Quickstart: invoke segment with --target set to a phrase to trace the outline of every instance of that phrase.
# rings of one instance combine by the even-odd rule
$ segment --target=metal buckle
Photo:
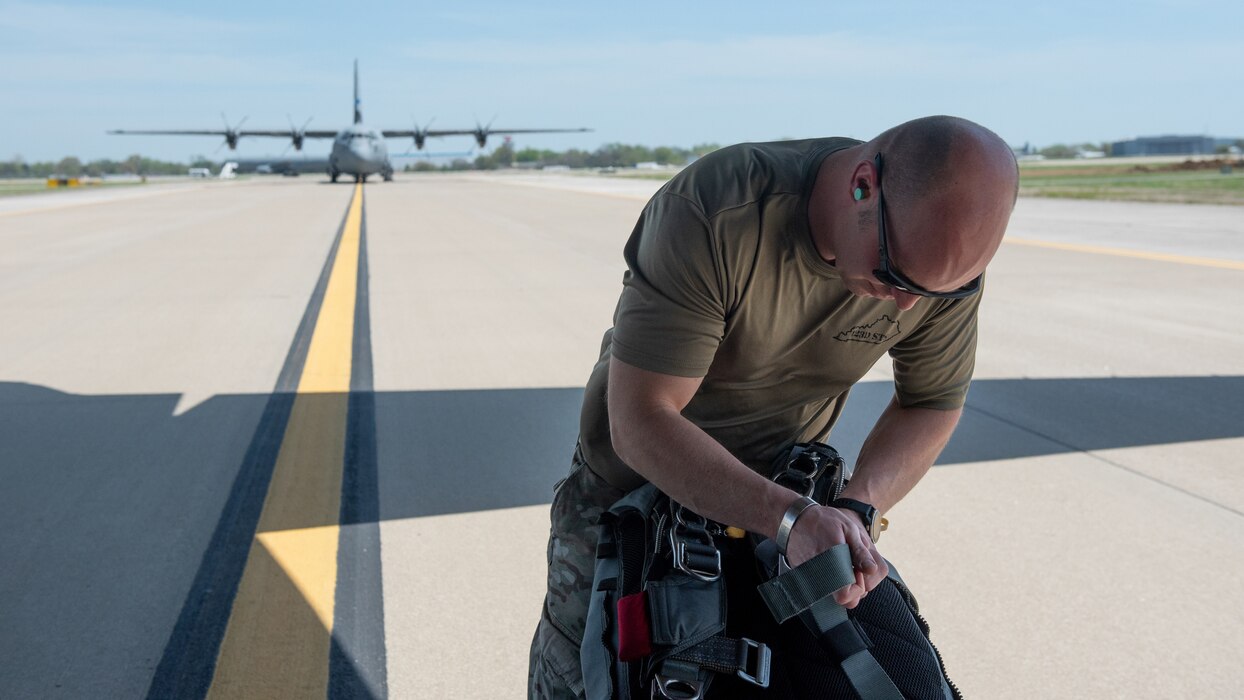
[[[816,481],[824,472],[829,462],[821,453],[808,449],[804,449],[789,459],[781,473],[774,477],[773,481],[793,490],[803,496],[810,496],[814,490]],[[810,463],[811,470],[800,468],[806,463]]]
[[[673,564],[675,568],[697,579],[707,582],[715,581],[720,578],[722,569],[720,552],[713,543],[711,537],[704,533],[708,542],[689,542],[679,537],[671,530],[671,535],[673,555]],[[689,546],[702,548],[699,554],[707,556],[707,549],[711,548],[714,562],[712,571],[705,568],[698,568],[691,563],[687,550]]]
[[[650,697],[653,700],[702,700],[703,685],[698,681],[690,681],[674,678],[669,678],[656,673],[652,681]]]
[[[720,578],[722,570],[721,554],[707,528],[708,520],[680,506],[674,509],[676,524],[670,529],[670,536],[673,564],[675,568],[701,581],[712,582]],[[712,569],[695,566],[688,554],[697,554],[701,556],[711,556],[713,560]]]
[[[741,661],[740,668],[735,674],[740,678],[762,688],[767,688],[770,680],[771,656],[771,650],[767,645],[747,638],[742,638],[744,657]],[[748,669],[752,668],[754,664],[748,663],[755,658],[755,671],[749,674]]]

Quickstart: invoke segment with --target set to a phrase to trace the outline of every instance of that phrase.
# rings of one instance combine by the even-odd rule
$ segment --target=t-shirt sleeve
[[[660,192],[647,204],[624,251],[628,269],[624,276],[624,287],[615,314],[611,354],[623,362],[646,370],[682,377],[703,377],[707,372],[724,335],[725,317],[723,279],[709,224],[702,210],[692,201],[679,195]]]
[[[941,307],[912,334],[891,348],[897,398],[901,406],[949,410],[960,408],[964,405],[974,369],[977,340],[977,315],[982,292],[963,299],[943,301]]]

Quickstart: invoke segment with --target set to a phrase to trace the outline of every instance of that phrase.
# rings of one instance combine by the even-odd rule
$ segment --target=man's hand
[[[854,608],[865,595],[876,587],[888,575],[888,566],[875,547],[858,514],[853,511],[815,505],[800,516],[791,532],[787,548],[787,560],[793,568],[838,544],[847,543],[854,568],[856,581],[838,590],[834,596],[835,602],[849,609]]]

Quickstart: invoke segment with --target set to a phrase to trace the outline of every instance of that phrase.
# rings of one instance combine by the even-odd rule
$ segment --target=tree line
[[[490,170],[510,167],[631,168],[640,163],[651,162],[660,165],[681,166],[721,147],[714,143],[697,144],[689,148],[670,146],[650,147],[636,144],[608,143],[592,151],[573,149],[559,152],[545,149],[525,148],[518,150],[507,140],[490,153],[480,155],[471,160],[459,158],[442,165],[423,160],[405,166],[406,171],[463,170]],[[56,161],[26,162],[19,154],[0,162],[0,178],[43,178],[56,175],[67,177],[118,175],[184,175],[189,167],[202,167],[217,170],[221,165],[202,156],[193,156],[189,163],[164,161],[133,154],[123,160],[99,159],[87,162],[71,156]],[[1083,151],[1099,151],[1110,156],[1111,143],[1058,144],[1025,151],[1051,158],[1071,158]],[[1236,147],[1244,147],[1244,139],[1236,143]],[[1226,152],[1225,146],[1218,151]]]
[[[491,153],[478,156],[473,160],[459,159],[440,165],[425,161],[421,161],[405,166],[407,171],[460,170],[490,170],[509,167],[539,167],[560,166],[572,168],[630,168],[640,163],[651,162],[659,165],[682,166],[703,155],[718,149],[720,145],[709,143],[700,144],[687,148],[668,146],[651,147],[631,144],[611,143],[603,145],[593,151],[571,149],[561,152],[543,149],[525,148],[516,150],[508,140],[496,148]]]
[[[215,168],[219,165],[201,156],[194,157],[189,164],[157,160],[134,154],[123,160],[99,159],[83,163],[78,157],[69,156],[58,161],[26,162],[19,154],[6,161],[0,161],[0,178],[44,178],[52,176],[75,177],[87,176],[100,177],[107,175],[185,175],[189,167],[204,167]]]
[[[650,147],[641,145],[616,143],[605,144],[592,151],[573,149],[563,151],[529,148],[516,150],[508,140],[489,153],[479,155],[472,160],[458,159],[442,164],[420,161],[406,166],[407,171],[444,170],[490,170],[509,167],[537,167],[560,166],[572,168],[630,168],[639,163],[652,162],[659,165],[682,166],[696,158],[719,148],[718,144],[706,143],[686,148],[671,146]],[[163,161],[134,154],[123,160],[101,159],[85,162],[71,155],[58,161],[27,162],[19,155],[0,163],[0,178],[43,178],[51,176],[70,177],[116,175],[184,175],[189,167],[219,168],[220,164],[201,156],[192,157],[190,163]]]

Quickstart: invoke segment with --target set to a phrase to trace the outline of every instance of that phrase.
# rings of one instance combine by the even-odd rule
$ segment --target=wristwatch
[[[830,503],[832,507],[854,511],[859,515],[871,539],[875,543],[879,538],[881,533],[888,528],[888,520],[878,514],[877,509],[870,504],[850,498],[839,498]]]

